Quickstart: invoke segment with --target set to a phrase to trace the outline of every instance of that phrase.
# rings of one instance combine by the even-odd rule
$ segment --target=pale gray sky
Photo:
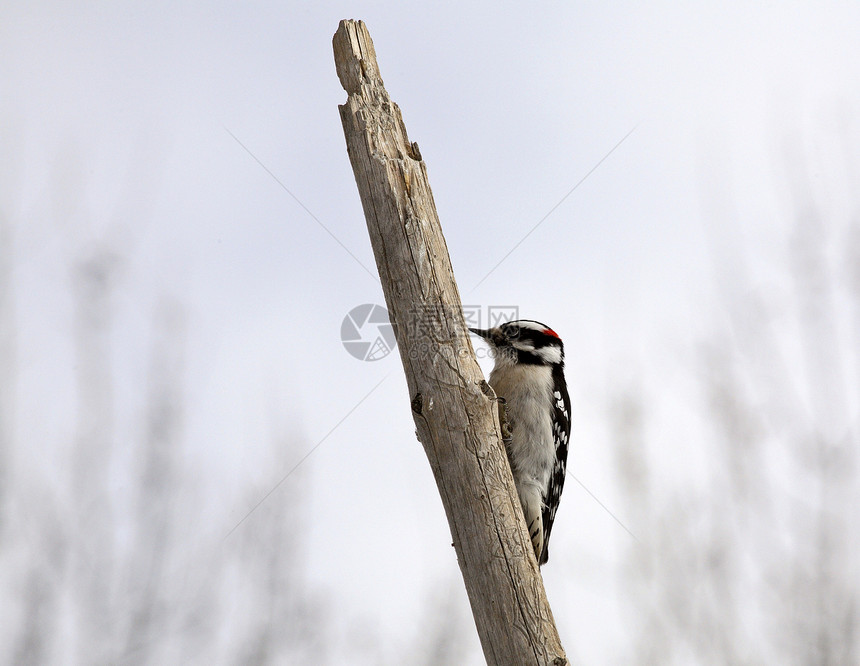
[[[69,274],[72,259],[101,246],[121,254],[116,300],[115,363],[118,413],[132,419],[145,364],[155,303],[166,294],[187,307],[188,462],[211,492],[210,530],[227,533],[251,507],[233,491],[253,481],[264,495],[305,452],[293,450],[273,467],[254,452],[274,428],[301,432],[310,450],[384,377],[388,378],[308,459],[301,471],[309,497],[309,576],[335,599],[336,622],[348,627],[359,617],[396,643],[396,632],[414,629],[425,593],[459,574],[441,504],[413,427],[398,355],[366,364],[347,354],[339,340],[342,317],[357,304],[383,302],[380,287],[234,139],[233,135],[368,268],[374,265],[336,107],[346,99],[334,71],[330,40],[341,18],[362,18],[371,30],[384,80],[424,156],[464,303],[519,306],[521,316],[547,322],[565,338],[575,416],[570,469],[624,521],[608,450],[605,403],[608,392],[640,373],[652,390],[682,371],[699,336],[722,318],[712,237],[702,216],[703,198],[730,193],[739,220],[715,235],[747,244],[755,279],[768,280],[768,263],[786,242],[783,142],[796,137],[822,183],[833,181],[832,211],[847,209],[838,134],[845,127],[856,139],[860,91],[860,6],[853,2],[725,3],[435,3],[111,3],[82,10],[60,2],[7,4],[0,24],[2,149],[0,211],[10,220],[14,294],[18,377],[16,434],[33,446],[15,453],[23,468],[60,466],[69,452],[58,450],[75,417]],[[569,480],[554,533],[553,558],[543,572],[563,640],[586,663],[601,663],[624,634],[616,565],[630,538],[578,485]],[[478,282],[635,126],[635,131],[476,289]],[[683,478],[697,465],[679,452],[669,475]],[[659,396],[668,404],[685,398],[677,392]]]

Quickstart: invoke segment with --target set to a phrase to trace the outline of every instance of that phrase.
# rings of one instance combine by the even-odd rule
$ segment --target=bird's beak
[[[473,333],[481,337],[491,345],[496,345],[500,343],[499,330],[498,328],[484,329],[470,328],[469,330]]]

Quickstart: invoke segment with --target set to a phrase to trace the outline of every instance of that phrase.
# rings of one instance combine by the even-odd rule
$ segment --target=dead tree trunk
[[[487,663],[495,665],[567,664],[528,535],[501,438],[495,401],[476,361],[462,313],[461,302],[425,169],[416,143],[409,142],[399,108],[384,89],[370,35],[362,21],[343,20],[333,38],[337,74],[348,95],[347,103],[339,107],[347,144],[387,304],[405,371],[415,424],[437,482]]]

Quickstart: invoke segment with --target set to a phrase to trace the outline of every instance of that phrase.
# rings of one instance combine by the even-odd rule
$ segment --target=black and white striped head
[[[469,330],[485,339],[496,352],[495,359],[497,365],[501,363],[563,366],[564,357],[563,344],[558,334],[549,327],[539,322],[531,320],[518,320],[505,323],[500,326],[484,330],[470,328]]]

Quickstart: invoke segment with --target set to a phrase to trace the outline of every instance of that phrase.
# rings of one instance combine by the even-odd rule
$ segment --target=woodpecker
[[[517,320],[486,330],[470,328],[471,332],[485,339],[493,352],[494,366],[488,381],[498,397],[504,398],[512,437],[506,447],[515,483],[538,564],[543,566],[548,560],[548,543],[565,479],[571,421],[570,400],[564,376],[564,357],[563,344],[557,333],[544,324],[530,320]]]

